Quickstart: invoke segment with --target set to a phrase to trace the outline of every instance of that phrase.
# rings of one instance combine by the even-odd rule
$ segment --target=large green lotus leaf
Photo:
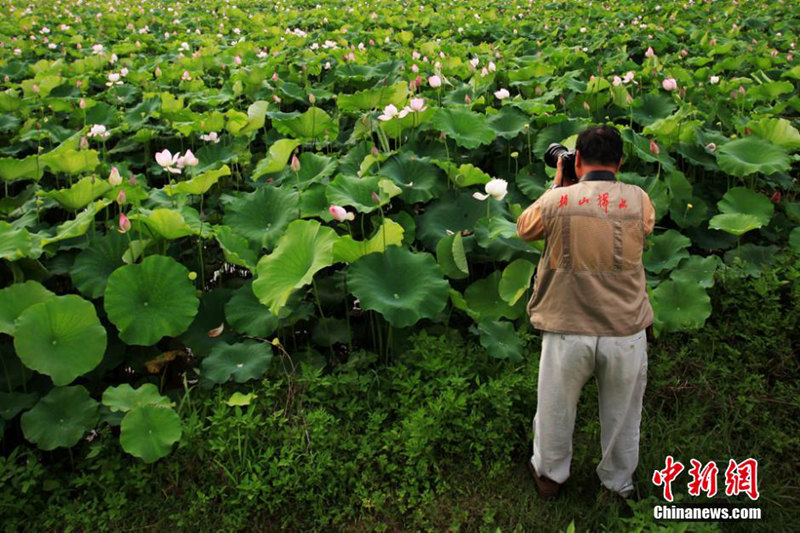
[[[694,283],[704,288],[709,288],[714,286],[714,275],[722,261],[717,255],[711,255],[704,257],[697,255],[691,255],[689,258],[682,261],[677,269],[673,270],[670,274],[671,279],[679,282]]]
[[[771,101],[776,99],[782,95],[792,93],[794,90],[794,86],[791,82],[785,81],[771,81],[759,85],[751,86],[747,91],[747,99],[762,99]]]
[[[647,126],[658,120],[666,118],[673,113],[676,108],[676,104],[671,97],[660,93],[648,93],[641,97],[634,99],[632,114],[635,121],[643,126]]]
[[[134,214],[130,216],[130,219],[144,222],[151,231],[163,238],[169,240],[173,240],[192,235],[196,233],[186,220],[183,214],[179,211],[174,209],[161,207],[154,209],[148,213]]]
[[[727,214],[742,214],[751,215],[757,218],[760,225],[767,225],[772,217],[774,210],[773,204],[766,196],[745,187],[734,187],[727,191],[717,205],[720,212]]]
[[[169,398],[160,394],[156,385],[149,383],[144,384],[135,389],[128,383],[117,386],[110,386],[103,392],[102,399],[102,404],[109,408],[113,412],[127,412],[137,407],[145,405],[152,405],[169,408],[173,405]]]
[[[765,269],[775,264],[776,258],[779,248],[774,245],[762,246],[751,243],[747,243],[727,251],[724,256],[724,260],[727,265],[741,270],[748,275],[756,278],[760,277]]]
[[[229,324],[238,331],[249,336],[265,338],[273,334],[279,325],[279,316],[272,313],[261,304],[252,289],[252,281],[248,281],[234,293],[225,306],[225,317]]]
[[[682,228],[686,228],[699,225],[708,219],[708,205],[701,197],[694,195],[686,201],[673,198],[670,205],[670,217],[676,224]]]
[[[402,191],[401,197],[406,203],[410,204],[427,201],[438,196],[447,189],[447,183],[441,170],[434,165],[421,161],[418,155],[411,152],[402,152],[391,157],[380,166],[379,174],[390,178]]]
[[[250,241],[246,238],[238,233],[234,232],[229,226],[215,226],[214,234],[224,254],[226,261],[232,264],[245,267],[253,273],[258,259],[257,253],[251,246]]]
[[[504,106],[500,112],[489,117],[488,121],[489,125],[497,134],[497,135],[506,139],[512,139],[524,131],[525,127],[531,121],[530,117],[511,106]]]
[[[465,187],[478,184],[486,184],[491,180],[491,176],[472,164],[466,163],[459,166],[449,160],[447,161],[434,160],[433,163],[446,172],[447,176],[454,183],[460,187]]]
[[[325,192],[327,186],[322,184],[312,184],[300,193],[300,204],[301,218],[310,218],[317,217],[325,220],[332,219],[329,209],[330,205],[327,199]]]
[[[21,426],[26,439],[36,444],[40,449],[49,451],[59,447],[70,447],[76,444],[86,432],[94,427],[99,417],[99,404],[91,398],[88,391],[81,385],[66,387],[55,387],[32,408],[21,416]]]
[[[180,342],[191,349],[194,355],[201,358],[206,357],[217,343],[222,342],[233,341],[238,335],[230,328],[225,327],[225,315],[224,310],[225,306],[232,296],[233,291],[225,287],[219,287],[214,289],[203,292],[201,296],[198,311],[188,329],[177,338]],[[223,332],[216,331],[210,335],[211,331],[221,327]]]
[[[335,159],[319,154],[309,152],[305,152],[299,155],[300,168],[296,176],[293,171],[287,170],[279,181],[282,184],[294,186],[298,178],[302,189],[307,189],[311,184],[320,183],[327,183],[327,179],[335,172],[338,164]]]
[[[49,376],[57,386],[66,385],[79,376],[90,371],[99,365],[105,352],[107,341],[106,331],[100,322],[93,304],[76,295],[64,295],[55,297],[29,307],[16,319],[14,330],[14,346],[19,357],[27,367]]]
[[[648,271],[656,273],[675,268],[682,259],[690,257],[687,249],[691,244],[691,240],[674,229],[671,229],[661,234],[652,236],[650,247],[644,251],[642,259],[645,267]]]
[[[795,227],[790,233],[788,241],[790,249],[797,253],[800,253],[800,227]]]
[[[757,121],[749,121],[748,126],[754,133],[776,145],[789,150],[795,150],[800,148],[800,133],[788,120],[781,118],[763,118]]]
[[[222,143],[210,143],[203,146],[197,151],[196,156],[199,159],[200,163],[195,169],[196,172],[204,172],[212,169],[221,164],[229,163],[235,161],[240,157],[241,153],[236,151]]]
[[[68,188],[59,189],[48,191],[45,195],[56,200],[64,207],[71,210],[77,210],[85,207],[93,201],[107,193],[112,187],[107,180],[99,180],[94,177],[86,177],[81,179]]]
[[[270,117],[273,125],[280,133],[305,141],[316,139],[321,141],[326,134],[329,140],[334,140],[338,135],[338,124],[323,110],[317,107],[313,107],[301,114],[296,112],[292,113],[270,113]]]
[[[274,247],[290,222],[298,217],[298,206],[299,196],[297,192],[287,188],[265,185],[258,188],[254,192],[240,195],[226,207],[223,223],[237,233],[243,236],[257,246],[270,250]]]
[[[538,132],[533,148],[533,152],[538,158],[543,159],[544,154],[551,143],[561,143],[566,139],[583,131],[586,127],[586,123],[579,119],[573,120],[564,118],[562,121],[547,127]]]
[[[0,158],[0,179],[7,182],[22,179],[38,181],[42,176],[44,172],[45,166],[41,159],[35,155],[32,155],[21,159],[12,158],[10,157]]]
[[[509,305],[499,294],[499,283],[503,274],[499,271],[494,271],[488,276],[472,283],[464,292],[464,298],[468,307],[480,315],[481,320],[499,320],[502,316],[513,320],[519,317],[525,312],[523,300],[519,300],[514,306]]]
[[[98,152],[94,150],[80,150],[68,149],[64,150],[52,151],[39,157],[41,161],[54,173],[61,173],[73,175],[93,171],[99,164]]]
[[[716,155],[719,167],[725,172],[734,176],[743,177],[755,173],[771,174],[775,172],[786,171],[790,168],[790,158],[785,149],[759,137],[749,136],[744,138],[733,140],[717,148]]]
[[[762,227],[759,218],[753,215],[741,213],[731,213],[729,214],[720,214],[716,215],[709,220],[709,228],[722,230],[732,234],[738,236],[757,228]]]
[[[24,228],[16,228],[9,223],[4,221],[0,221],[0,259],[5,259],[9,261],[16,261],[25,257],[38,258],[42,252],[42,248],[38,245],[39,237],[32,235]]]
[[[114,271],[109,278],[105,292],[104,305],[109,319],[119,330],[120,339],[129,344],[151,346],[165,336],[176,336],[187,330],[197,312],[199,301],[195,293],[195,289],[189,278],[188,269],[170,257],[159,255],[145,257],[141,263],[123,266]]]
[[[472,111],[465,107],[454,107],[452,108],[438,108],[433,116],[432,124],[435,129],[444,133],[449,137],[455,140],[458,145],[468,149],[474,149],[481,145],[491,143],[496,137],[495,131],[490,127],[486,116]]]
[[[701,328],[712,311],[710,298],[703,287],[693,281],[677,281],[669,280],[661,283],[653,290],[651,299],[655,317],[654,327],[657,333],[663,332],[682,331]]]
[[[248,107],[247,116],[247,122],[245,126],[235,134],[237,135],[248,135],[264,127],[265,123],[267,109],[269,105],[267,101],[259,100],[254,102]]]
[[[96,201],[79,213],[72,219],[66,221],[56,227],[53,236],[49,237],[45,237],[41,239],[41,246],[45,246],[57,242],[64,240],[82,236],[86,233],[94,222],[95,216],[98,210],[107,206],[111,201],[102,199]]]
[[[165,186],[164,189],[167,194],[171,196],[177,194],[186,194],[201,195],[208,191],[212,186],[218,182],[220,178],[231,174],[230,168],[226,165],[222,165],[219,169],[207,171],[186,181],[182,181],[175,184]]]
[[[421,319],[434,317],[444,309],[449,295],[449,283],[443,278],[440,270],[431,254],[423,252],[416,253],[398,246],[391,246],[384,253],[368,254],[348,266],[348,287],[359,300],[362,309],[379,311],[393,327],[401,328],[413,325]]]
[[[231,345],[226,343],[219,343],[211,351],[210,355],[202,360],[201,375],[215,383],[222,383],[232,380],[238,383],[243,383],[247,381],[261,377],[268,369],[273,356],[271,345],[265,342],[260,342],[248,340],[243,342]]]
[[[55,297],[55,294],[48,290],[38,282],[34,281],[25,281],[27,282],[13,284],[0,290],[0,333],[5,333],[10,335],[14,335],[14,322],[24,311],[33,305],[47,301]]]
[[[632,128],[625,127],[620,131],[624,142],[625,158],[635,157],[644,162],[656,163],[660,163],[662,169],[668,172],[676,170],[676,162],[674,158],[670,156],[667,150],[663,149],[657,154],[653,154],[650,149],[650,139],[637,133]],[[656,179],[657,182],[661,181]]]
[[[149,405],[143,405],[130,410],[122,420],[120,432],[120,444],[127,453],[140,458],[146,463],[151,463],[169,454],[172,445],[180,439],[182,434],[181,419],[173,409]]]
[[[425,212],[417,217],[418,237],[427,249],[434,250],[441,238],[447,235],[447,230],[458,232],[465,230],[473,231],[476,223],[487,212],[484,203],[476,200],[468,191],[458,190],[456,191],[449,191],[427,204]]]
[[[509,359],[517,362],[522,360],[522,350],[523,346],[521,338],[514,329],[513,323],[507,321],[487,319],[483,318],[479,320],[474,328],[480,333],[480,343],[487,351],[491,357],[498,359]]]
[[[323,226],[319,222],[311,220],[296,220],[289,224],[272,253],[262,257],[257,264],[258,277],[253,283],[253,291],[261,303],[267,306],[273,314],[277,314],[284,305],[293,291],[310,283],[316,272],[334,263],[333,246],[338,237],[333,229]]]
[[[437,245],[436,250],[437,261],[444,274],[453,279],[463,279],[469,276],[469,270],[461,232],[459,232],[452,235],[447,235],[442,238]]]
[[[501,298],[510,305],[514,305],[530,287],[532,277],[536,266],[531,262],[525,259],[519,258],[510,263],[503,271],[498,287],[498,292]]]
[[[351,263],[363,256],[371,253],[382,252],[389,246],[394,246],[402,244],[404,231],[403,227],[398,223],[387,218],[384,223],[378,228],[373,236],[362,241],[358,241],[354,239],[349,235],[344,235],[338,238],[334,244],[333,253],[335,262],[344,262]]]
[[[18,414],[23,411],[31,408],[37,403],[38,397],[37,393],[0,392],[0,419],[5,420],[11,420]],[[2,434],[1,427],[0,429],[0,437]]]
[[[409,91],[407,82],[401,81],[391,85],[384,85],[377,87],[355,92],[351,94],[340,93],[337,97],[337,106],[341,111],[350,113],[384,108],[390,104],[395,105],[399,110],[407,100]]]
[[[77,255],[70,271],[72,281],[82,294],[90,298],[98,298],[103,295],[108,278],[114,270],[124,265],[123,256],[129,248],[127,238],[118,232],[112,231],[104,235],[98,235],[90,240],[88,246]]]
[[[400,195],[403,191],[392,180],[375,176],[357,177],[338,175],[331,183],[326,190],[326,196],[330,204],[353,207],[360,212],[367,213],[375,210],[385,205],[395,196]],[[378,194],[378,203],[372,197],[372,193]]]
[[[279,172],[285,168],[293,150],[300,145],[300,141],[293,139],[280,139],[273,143],[270,147],[265,158],[259,161],[251,175],[251,179],[255,180],[266,174],[275,173]]]

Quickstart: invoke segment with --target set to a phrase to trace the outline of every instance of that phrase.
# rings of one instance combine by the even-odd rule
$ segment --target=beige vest
[[[643,213],[644,193],[639,187],[617,181],[583,181],[574,185],[547,191],[540,201],[546,243],[536,271],[533,294],[526,307],[532,326],[541,330],[561,333],[608,336],[624,336],[633,334],[653,324],[653,311],[646,292],[645,274],[641,259],[644,244]]]

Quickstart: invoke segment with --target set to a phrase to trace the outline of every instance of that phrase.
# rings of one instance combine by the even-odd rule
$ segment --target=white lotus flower
[[[409,105],[410,110],[414,112],[421,112],[428,108],[425,106],[425,102],[423,98],[412,98]]]
[[[200,139],[204,141],[216,143],[219,143],[220,139],[217,133],[215,132],[211,132],[207,134],[205,134],[200,136]]]
[[[497,91],[494,92],[494,94],[497,98],[501,100],[509,97],[510,95],[509,91],[504,88],[502,88]]]
[[[378,116],[378,120],[386,121],[390,120],[394,118],[398,115],[398,109],[392,104],[388,104],[384,109],[382,114]]]
[[[155,158],[158,164],[167,171],[173,173],[180,173],[182,172],[180,168],[174,168],[175,165],[177,165],[180,158],[179,152],[173,155],[167,148],[162,151],[155,154]]]
[[[478,192],[473,193],[473,197],[482,201],[485,200],[491,196],[497,200],[502,200],[507,193],[507,181],[503,179],[493,178],[485,185],[486,195]]]
[[[106,131],[106,127],[104,125],[96,124],[91,126],[91,130],[87,133],[87,137],[98,137],[104,139],[110,136],[110,133]]]
[[[199,164],[199,160],[193,154],[190,149],[187,149],[186,153],[181,157],[178,158],[177,163],[178,168],[182,168],[186,166],[196,166]]]
[[[343,207],[336,205],[331,205],[328,210],[335,220],[340,221],[350,220],[354,220],[354,213],[346,211]]]

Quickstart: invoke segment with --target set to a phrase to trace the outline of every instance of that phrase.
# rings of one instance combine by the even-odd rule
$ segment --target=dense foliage
[[[0,344],[2,420],[44,451],[73,446],[94,429],[118,425],[121,448],[148,463],[163,457],[183,437],[178,415],[165,390],[198,377],[202,386],[258,379],[274,365],[275,352],[334,367],[359,349],[370,349],[386,360],[402,351],[411,331],[435,324],[461,328],[496,358],[522,361],[525,300],[541,245],[523,242],[516,236],[515,217],[542,192],[553,173],[540,159],[550,142],[569,143],[589,123],[612,122],[625,138],[624,181],[642,186],[656,203],[658,226],[644,258],[659,334],[701,328],[713,310],[708,290],[730,268],[755,274],[789,249],[800,249],[796,177],[800,68],[794,59],[798,13],[782,2],[616,3],[451,2],[277,3],[85,1],[27,3],[7,0],[0,26],[0,179],[4,184],[0,210]]]

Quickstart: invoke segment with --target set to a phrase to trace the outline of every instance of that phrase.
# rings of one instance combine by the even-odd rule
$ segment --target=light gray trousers
[[[564,334],[544,332],[538,377],[537,410],[533,421],[534,437],[532,462],[538,474],[562,484],[569,477],[572,454],[572,438],[578,401],[582,387],[594,372],[598,384],[602,458],[596,470],[603,486],[626,497],[633,489],[632,475],[638,464],[639,441],[642,401],[646,384],[647,362],[647,343],[645,330],[635,334],[621,337]]]

